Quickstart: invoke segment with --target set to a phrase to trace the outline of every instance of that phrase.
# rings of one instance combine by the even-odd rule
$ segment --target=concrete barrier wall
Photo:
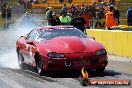
[[[92,36],[95,37],[96,40],[102,43],[105,47],[108,53],[113,54],[119,55],[121,56],[125,56],[132,57],[132,32],[130,31],[124,31],[112,30],[108,30],[92,29],[87,29],[87,32],[88,36]]]

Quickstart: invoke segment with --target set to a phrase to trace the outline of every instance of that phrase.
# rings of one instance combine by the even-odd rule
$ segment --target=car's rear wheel
[[[17,53],[18,53],[18,63],[20,68],[23,69],[24,69],[24,58],[22,54],[21,55],[21,50],[19,49]]]
[[[43,75],[44,70],[43,67],[43,62],[40,56],[41,55],[37,55],[36,62],[36,68],[37,72],[39,75]]]
[[[97,68],[96,71],[97,73],[101,74],[105,71],[105,67],[100,67],[102,68]]]

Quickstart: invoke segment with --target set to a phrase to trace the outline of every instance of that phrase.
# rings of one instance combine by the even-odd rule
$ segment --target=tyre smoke
[[[9,27],[6,29],[1,28],[4,29],[0,31],[0,55],[1,53],[0,60],[0,66],[3,67],[10,68],[14,68],[12,69],[17,68],[17,69],[19,68],[17,56],[16,51],[16,43],[17,39],[21,36],[25,36],[28,33],[34,28],[38,26],[43,26],[45,25],[43,21],[43,16],[35,16],[27,14],[25,15],[26,14],[22,15],[22,16],[18,18],[14,18],[17,19],[13,24],[9,24]]]

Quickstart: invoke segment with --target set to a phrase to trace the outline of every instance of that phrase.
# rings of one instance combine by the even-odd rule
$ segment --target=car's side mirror
[[[26,36],[22,36],[20,37],[24,37]]]
[[[20,39],[22,37],[26,39],[27,39],[27,35],[25,36],[21,36]]]
[[[26,43],[30,45],[34,45],[33,41],[27,41]]]
[[[87,37],[90,38],[94,40],[96,40],[95,37],[91,36]]]

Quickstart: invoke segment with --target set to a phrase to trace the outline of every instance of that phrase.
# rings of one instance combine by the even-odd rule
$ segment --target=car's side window
[[[28,40],[35,40],[37,35],[37,34],[36,30],[32,30],[27,37]]]

